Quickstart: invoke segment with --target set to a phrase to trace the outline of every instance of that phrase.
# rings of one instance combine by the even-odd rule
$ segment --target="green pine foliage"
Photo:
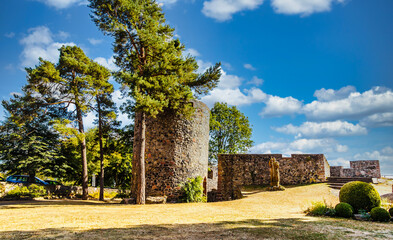
[[[213,66],[201,74],[197,74],[198,66],[193,56],[183,56],[184,46],[173,36],[174,29],[167,24],[161,8],[155,0],[142,0],[138,1],[124,0],[90,0],[89,6],[92,10],[92,19],[104,34],[114,37],[114,49],[116,64],[120,69],[115,75],[116,79],[126,87],[124,94],[134,99],[133,107],[136,112],[143,112],[150,116],[155,116],[166,109],[170,109],[183,113],[192,111],[187,103],[193,97],[192,89],[197,94],[205,94],[217,85],[220,75],[220,63]]]
[[[231,153],[245,153],[252,146],[253,142],[251,139],[252,131],[248,118],[234,106],[230,107],[225,103],[215,103],[214,107],[211,109],[210,126],[209,155],[209,161],[212,163],[216,162],[218,154]]]
[[[194,99],[193,90],[197,95],[205,94],[217,85],[221,74],[221,69],[219,63],[211,67],[202,74],[197,74],[198,66],[196,60],[191,56],[183,56],[184,47],[179,40],[174,38],[174,29],[167,24],[159,3],[154,0],[89,0],[92,11],[92,19],[104,34],[112,36],[114,40],[113,47],[116,64],[120,70],[114,73],[115,78],[123,87],[123,95],[131,98],[135,101],[128,101],[124,109],[140,114],[135,120],[136,129],[134,155],[135,169],[133,184],[138,187],[136,193],[136,203],[145,204],[145,167],[144,152],[145,148],[146,116],[155,117],[166,110],[178,114],[189,115],[194,111],[188,100]]]
[[[6,118],[0,126],[0,155],[1,164],[0,169],[9,174],[29,174],[29,182],[35,182],[34,176],[37,174],[43,174],[49,176],[53,176],[61,173],[69,167],[63,158],[60,152],[59,136],[54,130],[50,121],[59,114],[52,111],[44,111],[41,100],[35,97],[24,88],[23,95],[15,95],[8,101],[3,101],[2,104],[8,114]]]
[[[195,178],[189,178],[188,181],[183,184],[182,189],[183,194],[181,198],[181,201],[189,203],[192,202],[206,202],[206,198],[203,194],[203,177],[199,176]]]
[[[39,98],[48,109],[55,109],[58,111],[66,111],[69,115],[66,117],[60,118],[55,121],[55,127],[58,132],[62,133],[64,137],[77,137],[80,146],[82,166],[82,176],[83,198],[87,200],[88,192],[88,172],[86,146],[83,117],[94,108],[94,99],[99,99],[104,96],[106,91],[110,94],[111,85],[108,81],[110,74],[108,70],[89,59],[79,47],[75,46],[64,46],[59,49],[60,53],[59,62],[55,64],[40,58],[40,64],[34,68],[27,68],[28,78],[27,90],[39,96]],[[74,108],[74,110],[67,112],[71,104]]]

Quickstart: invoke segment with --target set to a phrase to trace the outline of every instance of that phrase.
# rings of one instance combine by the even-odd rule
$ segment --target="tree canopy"
[[[103,67],[89,59],[79,47],[75,46],[64,46],[59,49],[60,55],[58,64],[54,64],[40,58],[40,62],[38,66],[26,69],[28,74],[28,83],[27,88],[32,92],[39,96],[40,101],[49,108],[53,108],[69,110],[71,105],[74,109],[67,118],[58,119],[56,129],[66,135],[72,135],[77,136],[80,146],[82,165],[82,177],[83,199],[87,199],[88,193],[88,174],[86,150],[86,142],[85,138],[83,116],[92,110],[94,99],[101,91],[100,89],[107,89],[108,85],[109,71]]]
[[[188,101],[193,98],[193,91],[197,94],[204,94],[217,85],[221,73],[219,63],[211,67],[202,74],[197,74],[198,65],[192,56],[183,56],[184,47],[179,40],[174,38],[174,29],[165,23],[165,18],[161,8],[155,0],[89,0],[93,20],[103,33],[114,37],[114,49],[116,63],[120,69],[115,75],[117,81],[123,85],[124,94],[133,98],[132,107],[137,114],[135,121],[134,154],[134,166],[137,171],[137,188],[136,199],[137,203],[145,204],[145,179],[144,158],[145,146],[146,116],[154,117],[161,112],[168,110],[178,113],[187,114],[193,110]]]
[[[252,146],[253,142],[251,139],[252,131],[248,118],[234,106],[230,107],[225,103],[219,103],[217,102],[211,110],[210,125],[209,155],[209,161],[214,164],[217,160],[217,155],[227,153],[244,153]]]

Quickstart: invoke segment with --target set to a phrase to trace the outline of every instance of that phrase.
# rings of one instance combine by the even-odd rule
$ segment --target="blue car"
[[[22,183],[27,184],[28,182],[29,176],[27,175],[11,175],[6,178],[6,182],[13,183]],[[49,185],[46,182],[36,177],[35,178],[35,184],[44,185]]]

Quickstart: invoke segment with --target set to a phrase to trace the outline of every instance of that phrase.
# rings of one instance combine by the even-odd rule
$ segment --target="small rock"
[[[124,198],[121,202],[121,204],[135,204],[135,199],[133,198]]]
[[[146,200],[146,204],[165,204],[167,199],[167,197],[165,196],[159,196],[155,197],[147,197]]]

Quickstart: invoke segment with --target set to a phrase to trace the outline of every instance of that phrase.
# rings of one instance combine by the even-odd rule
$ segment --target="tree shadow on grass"
[[[25,201],[27,200],[16,201],[0,201],[0,210],[3,209],[7,209],[28,208],[32,208],[46,206],[68,206],[66,205],[73,206],[83,205],[96,206],[100,206],[111,205],[120,204],[117,202],[104,202],[88,200],[89,201],[81,200],[67,200],[62,199],[58,200],[31,200]]]
[[[303,240],[314,239],[362,239],[366,238],[377,239],[388,239],[393,237],[393,226],[391,232],[375,231],[370,232],[372,235],[363,236],[354,230],[350,228],[351,224],[337,225],[333,222],[322,218],[313,220],[299,219],[270,219],[266,220],[254,219],[250,219],[242,221],[229,221],[214,223],[184,224],[152,225],[140,225],[123,228],[105,228],[86,230],[79,230],[67,228],[62,228],[44,229],[33,231],[16,231],[18,230],[0,232],[0,239],[198,239],[196,240],[205,239],[299,239]]]
[[[243,196],[248,196],[256,194],[262,192],[271,192],[273,191],[269,191],[268,188],[271,185],[244,185],[246,186],[242,186],[241,189]],[[318,184],[325,184],[323,183],[303,183],[305,184],[289,185],[282,185],[286,188],[284,189],[288,189],[306,186]]]

